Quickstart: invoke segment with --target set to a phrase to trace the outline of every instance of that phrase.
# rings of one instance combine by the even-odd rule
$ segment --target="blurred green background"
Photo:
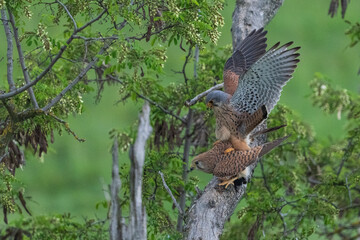
[[[34,215],[69,212],[79,218],[86,217],[105,217],[108,211],[103,208],[95,209],[96,204],[105,199],[104,194],[111,179],[111,161],[109,131],[113,129],[125,130],[136,121],[141,104],[115,104],[118,99],[117,87],[107,87],[99,104],[95,104],[94,92],[85,97],[85,112],[81,115],[73,116],[68,119],[71,129],[75,131],[78,136],[87,140],[83,143],[79,143],[71,136],[64,132],[62,137],[55,135],[55,144],[49,146],[49,152],[40,160],[27,153],[27,163],[22,170],[17,171],[17,177],[26,185],[26,195],[33,197],[28,204]],[[360,77],[356,74],[360,65],[360,58],[357,49],[348,49],[349,39],[343,32],[349,27],[341,18],[339,14],[332,20],[327,14],[330,1],[294,0],[287,0],[267,28],[268,32],[268,46],[280,41],[284,43],[294,41],[296,46],[301,46],[301,60],[292,80],[285,87],[280,102],[287,105],[296,110],[303,119],[314,127],[317,137],[323,141],[328,143],[343,136],[344,125],[342,120],[338,120],[335,115],[326,115],[318,109],[313,107],[308,97],[310,93],[309,83],[313,78],[315,72],[320,72],[332,79],[335,84],[358,93]],[[169,51],[165,71],[169,81],[182,81],[181,76],[174,75],[171,69],[178,70],[183,63],[185,56],[178,48],[173,47]],[[225,25],[222,29],[222,34],[218,46],[231,44],[231,35],[230,31],[235,1],[228,1],[223,13],[225,20]],[[360,1],[351,1],[345,19],[352,21],[357,20]],[[2,60],[0,66],[1,82],[6,83],[6,61]],[[210,176],[195,171],[191,174],[201,176],[200,188],[205,185]],[[0,30],[0,44],[5,47],[4,32]],[[119,156],[122,162],[128,161],[127,154],[123,154]],[[0,52],[0,58],[7,55],[4,52]],[[17,218],[12,215],[9,219]]]

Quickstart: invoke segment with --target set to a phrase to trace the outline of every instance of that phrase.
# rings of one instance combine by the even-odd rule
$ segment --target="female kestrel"
[[[230,141],[222,141],[217,144],[210,150],[195,157],[192,162],[191,167],[193,169],[198,169],[207,173],[210,173],[217,177],[223,182],[218,185],[225,185],[225,189],[231,184],[238,178],[244,177],[246,182],[247,182],[250,176],[249,166],[254,163],[260,158],[264,155],[269,152],[280,144],[290,136],[285,136],[287,137],[280,138],[273,141],[253,148],[249,150],[243,151],[232,151],[228,153],[224,153],[224,150],[231,145]]]

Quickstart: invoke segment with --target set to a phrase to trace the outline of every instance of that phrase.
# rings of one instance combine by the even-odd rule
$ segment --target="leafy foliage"
[[[73,219],[70,214],[64,214],[62,215],[44,216],[40,216],[32,218],[26,218],[20,219],[15,222],[13,227],[8,227],[1,231],[1,237],[5,240],[10,239],[37,239],[41,240],[52,239],[91,239],[108,239],[108,231],[105,222],[92,219],[85,220],[83,223],[79,223]]]

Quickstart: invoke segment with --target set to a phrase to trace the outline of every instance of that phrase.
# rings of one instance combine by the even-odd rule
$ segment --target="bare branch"
[[[261,168],[262,175],[264,183],[265,188],[266,188],[270,195],[271,193],[272,195],[272,191],[271,191],[269,186],[267,182],[266,176],[264,171],[264,167],[262,161],[262,159],[259,160],[259,161]]]
[[[98,57],[94,57],[92,61],[86,66],[74,80],[53,99],[51,101],[49,104],[42,108],[43,111],[47,111],[53,106],[70,90],[79,82],[98,60]],[[97,55],[101,55],[110,47],[113,42],[113,41],[109,43],[105,43],[105,46],[101,48]]]
[[[186,122],[184,119],[170,111],[165,109],[165,108],[160,105],[154,101],[134,91],[134,94],[135,92],[137,96],[147,101],[151,104],[157,107],[162,111],[165,113],[170,115],[179,120],[183,123],[185,124]]]
[[[173,202],[177,208],[180,214],[183,215],[183,212],[180,206],[177,202],[176,199],[172,193],[170,189],[166,183],[164,177],[163,173],[161,171],[157,172],[160,174],[164,187],[171,197],[173,201]]]
[[[44,114],[51,116],[53,118],[57,121],[63,124],[65,128],[66,131],[72,135],[73,135],[73,136],[77,141],[81,142],[85,142],[85,139],[81,138],[78,137],[75,132],[70,129],[69,124],[65,121],[57,117],[57,116],[50,112],[47,114],[44,111]]]
[[[186,73],[186,67],[189,61],[190,57],[192,53],[192,46],[190,46],[188,52],[187,56],[186,56],[184,64],[183,63],[182,73],[184,77],[185,84],[187,85],[188,81],[188,79]]]
[[[121,188],[121,180],[119,176],[119,172],[118,145],[118,141],[116,136],[114,140],[112,151],[112,181],[110,193],[111,195],[110,218],[110,224],[109,229],[110,235],[110,239],[113,240],[124,239],[122,238],[121,229],[121,208],[119,204],[119,197],[118,195]]]
[[[65,10],[68,15],[72,21],[74,26],[74,32],[77,32],[77,25],[75,20],[68,9],[67,8],[63,3],[57,0],[55,1],[60,4]]]
[[[342,170],[343,166],[345,162],[351,155],[353,151],[352,151],[354,147],[353,138],[350,138],[348,141],[348,143],[345,149],[343,149],[344,154],[343,155],[342,160],[339,167],[337,174],[337,176],[338,178]]]
[[[205,96],[212,91],[217,90],[223,88],[224,84],[222,83],[220,84],[218,84],[207,90],[197,95],[197,96],[190,100],[185,102],[186,107],[187,106],[191,106],[198,102],[201,98]]]
[[[346,182],[346,187],[348,191],[349,201],[349,205],[351,208],[352,204],[352,200],[351,191],[349,187],[348,178],[350,174],[347,174],[345,178]]]
[[[18,29],[16,26],[15,20],[13,15],[10,11],[8,8],[8,11],[10,20],[13,30],[14,34],[14,38],[15,40],[18,52],[19,60],[26,84],[29,84],[31,80],[25,64],[25,61],[19,38]],[[33,106],[34,106],[35,109],[38,109],[39,107],[37,102],[32,88],[30,87],[28,90],[29,95]]]
[[[4,158],[8,155],[8,152],[5,152],[0,158],[0,164]]]
[[[137,40],[139,41],[153,35],[155,35],[162,32],[163,31],[167,29],[169,29],[175,27],[175,25],[170,25],[166,26],[156,31],[152,32],[149,35],[148,32],[144,33],[141,37],[134,37],[136,36],[126,38],[127,41],[132,40]]]
[[[184,119],[170,111],[166,109],[156,102],[145,96],[137,92],[138,91],[130,90],[133,92],[139,97],[147,101],[151,104],[155,106],[165,113],[170,115],[179,120],[183,123],[185,124],[187,122]],[[108,75],[108,77],[117,82],[121,84],[124,84],[121,80],[114,76],[110,75]]]
[[[9,91],[13,91],[15,89],[15,85],[13,79],[13,48],[12,35],[11,30],[8,23],[8,20],[5,9],[1,9],[1,13],[2,19],[1,19],[3,23],[4,28],[7,41],[7,79],[9,87]]]
[[[130,160],[131,160],[130,179],[130,189],[131,193],[130,210],[129,235],[132,239],[146,240],[147,233],[146,226],[146,210],[142,203],[142,184],[143,170],[145,158],[145,148],[147,139],[149,138],[152,131],[152,127],[150,125],[150,108],[149,104],[146,100],[143,106],[142,112],[139,118],[139,124],[137,137],[132,150]]]
[[[199,46],[197,45],[195,46],[194,61],[195,59],[194,68],[194,78],[196,79],[198,77],[197,70],[197,64],[199,61]]]
[[[80,32],[84,29],[91,25],[93,23],[99,20],[107,11],[107,9],[104,9],[97,17],[91,20],[84,25],[82,27],[78,28],[76,32],[74,32],[74,35],[79,32]]]
[[[60,49],[58,53],[53,59],[46,69],[45,69],[32,81],[19,88],[15,89],[15,90],[8,93],[2,94],[0,95],[0,99],[4,99],[9,98],[18,94],[26,90],[34,85],[39,81],[51,70],[54,65],[60,58],[66,49],[69,44],[71,43],[74,38],[74,35],[89,26],[93,23],[98,20],[106,13],[107,9],[104,9],[98,16],[90,21],[80,28],[77,29],[77,32],[74,32]]]
[[[101,37],[95,38],[93,37],[89,38],[77,35],[74,35],[74,39],[81,39],[85,41],[98,41],[113,40],[117,40],[118,38],[117,36],[105,37]]]

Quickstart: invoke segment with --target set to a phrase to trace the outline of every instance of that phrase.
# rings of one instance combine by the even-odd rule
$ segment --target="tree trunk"
[[[214,240],[219,239],[223,231],[225,222],[231,217],[237,205],[244,195],[247,185],[242,185],[236,188],[231,186],[227,189],[218,186],[218,180],[215,176],[205,188],[203,193],[194,201],[188,212],[187,223],[185,227],[185,239],[192,240]],[[239,42],[254,29],[258,29],[265,26],[275,15],[277,11],[282,4],[284,0],[237,0],[235,9],[233,13],[232,35],[233,37],[233,46],[235,49]],[[259,136],[249,145],[252,147],[257,146],[265,142],[265,136]],[[266,128],[266,122],[257,127],[254,131],[260,130]],[[257,163],[250,166],[250,168],[253,171]]]

